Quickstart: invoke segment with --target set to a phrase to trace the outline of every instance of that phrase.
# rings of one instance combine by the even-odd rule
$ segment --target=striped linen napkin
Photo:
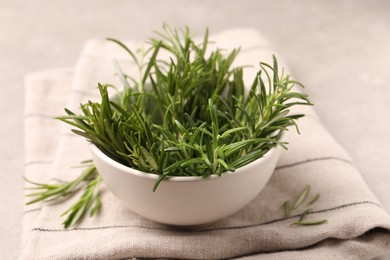
[[[384,253],[390,246],[390,217],[367,186],[353,162],[324,127],[312,107],[298,108],[308,116],[299,120],[301,136],[292,131],[288,132],[289,150],[283,153],[269,182],[257,198],[241,211],[214,224],[188,229],[179,229],[149,221],[128,210],[102,185],[102,196],[103,208],[96,217],[86,219],[75,228],[64,229],[59,216],[72,202],[25,205],[22,250],[21,259],[117,259],[150,258],[217,259],[235,258],[250,259],[369,259]],[[98,99],[97,82],[120,84],[114,73],[112,58],[118,59],[125,71],[135,71],[134,67],[121,49],[114,44],[99,40],[91,40],[86,45],[75,68],[52,70],[30,74],[26,77],[25,102],[26,177],[37,182],[58,182],[69,181],[80,174],[80,169],[71,167],[90,157],[87,142],[82,138],[70,133],[69,127],[53,118],[63,114],[64,106],[76,111],[81,102]],[[257,65],[260,60],[270,61],[273,52],[269,44],[253,29],[237,28],[210,36],[220,47],[231,49],[241,46],[237,64]],[[316,226],[290,227],[291,223],[297,220],[297,216],[285,217],[281,205],[286,200],[295,198],[308,183],[314,192],[322,195],[309,213],[307,218],[328,219],[326,224]],[[128,41],[128,45],[133,49],[139,47],[139,43]],[[248,73],[248,77],[252,77],[256,68]]]

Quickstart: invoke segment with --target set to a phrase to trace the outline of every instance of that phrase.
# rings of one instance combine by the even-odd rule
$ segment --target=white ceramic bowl
[[[223,173],[221,177],[213,175],[206,179],[199,177],[167,177],[160,183],[155,192],[151,191],[158,175],[143,172],[127,167],[111,159],[95,146],[91,144],[92,159],[104,182],[111,192],[130,209],[134,212],[144,217],[161,223],[175,225],[199,225],[214,222],[230,215],[240,210],[255,198],[267,183],[273,172],[281,151],[280,146],[274,147],[261,158],[252,163],[238,169],[234,172]]]

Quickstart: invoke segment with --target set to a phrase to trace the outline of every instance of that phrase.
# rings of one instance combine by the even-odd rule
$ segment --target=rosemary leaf
[[[285,216],[285,217],[289,217],[291,213],[291,209],[289,203],[289,201],[287,201],[283,203],[282,206],[284,210]]]
[[[310,220],[298,221],[291,224],[289,225],[292,226],[307,226],[320,225],[328,222],[327,221],[326,219],[322,219],[320,220]]]
[[[300,216],[298,222],[302,222],[305,218],[308,213],[310,212],[310,209],[306,209]]]
[[[304,190],[302,192],[297,198],[292,207],[292,209],[297,209],[306,199],[310,191],[311,187],[309,185],[307,186],[306,186]]]
[[[318,192],[307,204],[307,206],[309,206],[313,204],[320,198],[320,194]]]

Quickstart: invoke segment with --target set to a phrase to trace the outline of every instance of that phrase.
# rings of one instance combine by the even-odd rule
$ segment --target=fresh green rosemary
[[[281,205],[284,210],[285,217],[289,217],[293,211],[297,210],[305,201],[307,198],[309,194],[311,189],[310,185],[307,185],[304,189],[297,197],[291,205],[291,201],[286,201]],[[312,209],[310,208],[306,208],[299,216],[299,217],[298,221],[296,221],[290,224],[290,226],[307,226],[318,225],[326,223],[327,221],[326,219],[314,220],[306,220],[306,216],[310,213]],[[307,207],[312,205],[319,199],[320,195],[318,193],[311,198],[309,202],[305,205]]]
[[[35,190],[37,191],[26,195],[27,197],[36,197],[25,204],[32,204],[41,201],[47,202],[72,195],[83,187],[84,191],[82,195],[77,201],[60,216],[68,215],[63,223],[65,228],[72,226],[81,221],[81,220],[89,210],[91,218],[101,206],[99,187],[101,180],[94,165],[90,165],[83,171],[81,175],[72,181],[58,184],[45,184],[33,182],[24,177],[26,181],[35,186],[26,189]]]
[[[112,85],[97,84],[102,101],[82,103],[80,115],[65,108],[66,115],[57,118],[75,127],[72,131],[94,144],[108,156],[123,165],[159,176],[153,188],[154,191],[166,176],[201,176],[205,179],[212,174],[220,175],[227,171],[233,171],[258,159],[276,145],[285,147],[286,143],[280,140],[283,132],[291,126],[298,128],[295,121],[305,115],[299,114],[291,114],[289,108],[298,105],[311,105],[307,95],[293,90],[294,85],[303,86],[279,69],[275,55],[272,65],[260,62],[258,72],[249,89],[245,89],[243,77],[244,68],[232,66],[240,49],[235,49],[228,53],[221,49],[209,50],[208,30],[205,30],[203,42],[197,43],[192,39],[188,28],[178,31],[163,25],[163,32],[157,32],[157,38],[153,38],[147,43],[148,47],[134,52],[121,42],[111,38],[107,39],[123,48],[138,67],[138,79],[123,72],[118,62],[114,60],[114,68],[124,88],[111,96],[108,90]],[[81,220],[89,209],[92,216],[101,205],[98,193],[99,178],[94,168],[90,168],[95,177],[81,175],[78,179],[63,185],[36,184],[40,191],[29,195],[37,197],[29,203],[66,196],[85,183],[83,196],[65,212],[68,216],[64,223],[65,227],[71,226]],[[161,52],[169,55],[170,59],[162,59]]]
[[[296,125],[295,120],[304,115],[298,114],[293,115],[289,113],[289,107],[297,105],[310,105],[307,95],[292,90],[293,86],[302,84],[292,80],[289,75],[279,74],[278,65],[275,56],[272,65],[260,62],[260,71],[253,81],[250,90],[246,94],[243,79],[243,67],[233,67],[232,65],[239,51],[237,48],[225,56],[221,49],[217,49],[206,55],[209,41],[207,29],[202,43],[198,44],[190,37],[189,29],[179,32],[164,25],[164,32],[157,34],[161,37],[151,39],[149,48],[141,54],[150,56],[148,63],[141,63],[145,56],[139,57],[118,40],[109,39],[124,48],[140,69],[139,79],[134,79],[123,72],[115,61],[116,71],[124,86],[124,90],[110,98],[107,85],[98,84],[101,97],[101,102],[89,102],[81,105],[81,116],[66,109],[67,115],[58,118],[63,121],[76,127],[73,132],[84,137],[95,145],[111,158],[129,167],[160,175],[154,186],[154,191],[165,176],[201,176],[205,178],[212,174],[220,175],[227,171],[233,171],[260,158],[275,145],[286,145],[280,139],[282,132],[292,125]],[[158,55],[162,50],[170,54],[171,60],[161,60]]]

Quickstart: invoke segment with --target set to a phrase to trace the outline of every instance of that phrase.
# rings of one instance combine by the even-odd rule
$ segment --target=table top
[[[390,89],[388,85],[390,78],[390,2],[384,0],[366,1],[345,0],[341,1],[312,1],[308,0],[290,1],[254,1],[250,0],[236,1],[181,1],[177,0],[161,1],[85,1],[47,1],[43,0],[29,1],[0,1],[0,82],[1,86],[0,105],[3,122],[0,133],[3,139],[0,144],[2,170],[1,175],[3,186],[0,190],[0,240],[0,259],[15,259],[19,253],[21,231],[24,158],[23,123],[23,76],[27,73],[44,69],[70,67],[74,65],[85,41],[91,38],[115,37],[121,39],[146,40],[153,30],[160,29],[163,21],[174,27],[188,26],[202,33],[207,25],[212,33],[239,26],[255,28],[272,42],[275,47],[288,63],[295,78],[303,83],[324,123],[342,146],[347,150],[369,186],[389,212],[390,210],[390,195],[388,191],[390,182],[390,153],[387,147],[390,143],[389,127]]]

